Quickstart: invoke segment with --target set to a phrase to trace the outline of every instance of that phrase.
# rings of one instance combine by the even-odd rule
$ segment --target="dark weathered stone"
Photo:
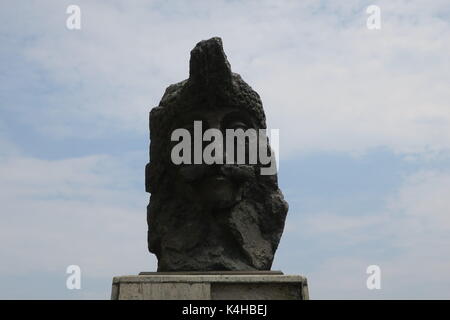
[[[256,275],[260,276],[269,275],[283,275],[283,272],[279,271],[259,270],[254,271],[181,271],[159,272],[140,272],[139,275],[195,275],[199,276],[206,275],[223,275],[227,276],[240,275]]]
[[[232,117],[245,120],[250,128],[266,129],[265,116],[259,95],[237,74],[232,72],[222,47],[222,42],[219,37],[199,42],[191,52],[189,79],[169,86],[166,90],[158,106],[150,111],[150,162],[146,168],[146,190],[152,194],[147,210],[148,232],[148,249],[158,257],[158,271],[264,270],[269,270],[283,230],[288,207],[277,184],[277,175],[260,175],[261,165],[203,165],[174,165],[170,157],[173,144],[170,139],[173,130],[199,119],[211,125],[218,123],[221,130],[226,129],[227,118]]]

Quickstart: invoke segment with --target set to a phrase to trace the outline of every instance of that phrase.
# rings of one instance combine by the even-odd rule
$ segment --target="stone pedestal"
[[[165,273],[153,272],[143,273],[133,276],[121,276],[113,278],[111,300],[230,300],[309,300],[307,281],[305,277],[297,275],[284,275],[280,272],[268,271],[270,272],[193,272],[187,273],[169,272]]]

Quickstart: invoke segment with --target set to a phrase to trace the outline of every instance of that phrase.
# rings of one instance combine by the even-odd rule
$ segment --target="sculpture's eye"
[[[253,128],[252,122],[250,118],[246,113],[242,112],[238,111],[240,112],[232,112],[227,115],[223,118],[222,123],[221,122],[222,129],[243,129],[244,131],[248,129]]]
[[[241,129],[245,130],[249,128],[249,126],[245,123],[242,121],[234,121],[229,124],[228,123],[227,129],[235,129],[233,130]]]

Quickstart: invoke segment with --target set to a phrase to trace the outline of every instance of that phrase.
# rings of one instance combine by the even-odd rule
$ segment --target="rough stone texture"
[[[195,120],[201,120],[208,128],[232,129],[236,121],[244,123],[246,128],[266,129],[265,116],[260,97],[238,74],[232,72],[222,47],[222,42],[219,37],[199,42],[191,52],[189,79],[168,86],[158,106],[150,111],[150,161],[146,168],[146,189],[151,195],[147,210],[148,232],[148,249],[158,257],[158,271],[260,270],[270,270],[283,230],[288,207],[278,186],[276,175],[260,175],[261,164],[225,165],[184,165],[174,165],[169,157],[174,143],[170,139],[172,131],[177,128],[190,128]]]
[[[303,276],[281,275],[206,275],[147,275],[115,277],[113,280],[112,300],[225,300],[309,300],[307,281]]]
[[[266,271],[208,271],[207,274],[210,275],[283,275],[283,272],[279,271],[275,271],[270,270]],[[173,272],[140,272],[139,275],[205,275],[205,272],[199,271],[194,271],[182,272],[177,271]]]

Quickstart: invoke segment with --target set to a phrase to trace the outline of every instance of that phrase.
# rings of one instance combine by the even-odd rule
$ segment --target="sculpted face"
[[[262,163],[249,161],[252,151],[249,140],[228,144],[222,141],[221,148],[211,148],[214,137],[204,140],[213,131],[227,138],[227,129],[265,129],[265,117],[260,98],[241,78],[238,74],[232,73],[219,38],[214,38],[199,43],[191,52],[189,79],[168,87],[158,107],[153,108],[150,114],[150,161],[146,168],[146,190],[151,193],[150,202],[147,209],[148,235],[148,248],[158,259],[158,271],[256,270],[269,270],[283,230],[288,207],[278,186],[276,174],[261,175]],[[190,159],[209,150],[212,156],[223,161],[213,163],[192,161],[180,163],[173,161],[173,152],[177,142],[172,139],[174,131],[179,129],[195,139],[196,134],[201,137],[200,143],[190,143],[189,149],[183,149],[182,156],[186,152]],[[234,151],[243,146],[245,162],[236,164],[239,153]],[[195,125],[201,124],[201,129]]]
[[[248,159],[248,145],[245,149],[246,153],[246,163],[241,165],[233,164],[227,164],[227,145],[224,140],[220,142],[223,150],[218,156],[222,158],[222,163],[210,164],[194,164],[193,160],[188,164],[180,164],[173,169],[177,171],[178,185],[185,187],[187,196],[192,199],[197,199],[198,202],[202,202],[204,206],[221,209],[228,208],[232,206],[242,199],[242,184],[254,177],[253,170],[250,166]],[[191,137],[194,137],[194,122],[201,123],[202,136],[206,130],[215,129],[219,131],[225,139],[227,129],[232,130],[240,129],[245,130],[256,127],[253,120],[244,112],[231,108],[224,108],[217,110],[199,110],[186,118],[186,122],[181,124],[180,128],[183,128],[189,131]],[[236,160],[237,139],[234,139],[233,149],[234,159]],[[204,149],[210,142],[203,142],[200,150],[203,154]],[[192,141],[191,156],[196,151]]]

